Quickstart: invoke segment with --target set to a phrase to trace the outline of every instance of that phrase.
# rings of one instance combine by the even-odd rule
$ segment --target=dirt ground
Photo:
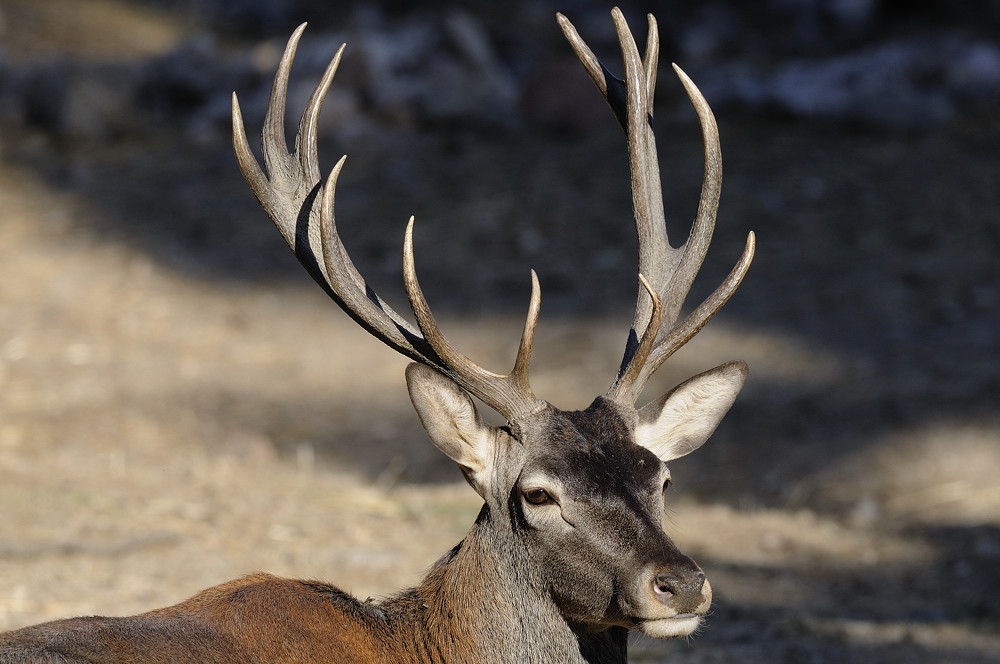
[[[365,598],[408,586],[471,525],[479,503],[451,464],[428,443],[406,398],[401,359],[358,330],[302,272],[242,182],[223,132],[195,137],[152,122],[146,130],[103,141],[68,140],[20,126],[0,130],[0,629],[78,614],[128,614],[178,601],[207,586],[256,570],[328,580]],[[677,464],[667,530],[707,571],[716,592],[715,610],[700,634],[681,642],[634,641],[633,662],[1000,663],[1000,178],[1000,107],[967,112],[960,122],[919,134],[878,133],[731,113],[719,115],[727,172],[716,240],[694,295],[704,295],[727,272],[752,228],[760,246],[749,277],[723,313],[651,381],[650,398],[695,372],[736,357],[749,361],[752,378],[713,441]],[[417,214],[417,269],[449,336],[482,365],[500,370],[512,361],[528,293],[528,269],[537,268],[542,284],[542,314],[532,379],[534,391],[563,408],[583,407],[611,383],[636,294],[625,152],[609,114],[607,130],[572,138],[440,130],[359,135],[351,145],[321,143],[323,167],[350,151],[337,202],[338,224],[361,270],[387,299],[400,302],[399,254],[404,220]],[[664,114],[657,120],[668,214],[679,229],[694,212],[700,175],[698,131],[687,117]]]

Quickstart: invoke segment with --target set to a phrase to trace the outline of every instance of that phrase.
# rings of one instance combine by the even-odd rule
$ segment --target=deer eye
[[[668,478],[664,482],[662,487],[662,491],[665,492],[671,486],[672,482],[672,480]]]
[[[553,503],[555,502],[544,488],[532,488],[523,492],[524,497],[527,502],[533,505],[543,505]]]

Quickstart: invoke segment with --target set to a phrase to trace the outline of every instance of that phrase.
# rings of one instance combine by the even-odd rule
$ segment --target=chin
[[[689,636],[697,630],[701,622],[701,617],[694,614],[680,614],[670,618],[647,620],[640,623],[637,627],[638,631],[651,638],[663,639]]]

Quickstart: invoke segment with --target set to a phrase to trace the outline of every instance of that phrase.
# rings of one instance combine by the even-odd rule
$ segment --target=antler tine
[[[647,112],[651,118],[653,114],[653,102],[655,95],[655,90],[659,52],[658,29],[656,19],[652,14],[647,14],[648,26],[645,57],[643,59],[645,66],[646,88],[646,96],[648,104]]]
[[[418,331],[387,304],[367,284],[354,265],[336,230],[334,203],[337,180],[346,160],[345,155],[337,163],[328,177],[322,192],[320,222],[320,232],[323,263],[333,298],[361,327],[390,347],[412,359],[430,364],[438,368],[436,364],[427,361],[426,354],[416,347],[424,342]]]
[[[616,402],[633,404],[635,399],[628,390],[639,381],[648,357],[654,347],[654,343],[662,322],[663,308],[661,299],[646,278],[640,273],[639,278],[641,288],[645,289],[652,303],[652,310],[650,320],[642,337],[636,345],[633,360],[626,365],[619,377],[609,391],[609,398]]]
[[[671,326],[675,323],[694,279],[702,264],[712,238],[721,194],[722,168],[721,148],[716,120],[707,102],[693,82],[675,63],[673,67],[685,88],[698,117],[702,131],[704,147],[704,174],[698,209],[688,238],[680,249],[680,259],[670,278],[667,299]]]
[[[698,210],[687,240],[678,248],[671,247],[666,231],[655,139],[651,124],[659,47],[657,25],[652,15],[648,15],[648,33],[644,57],[640,58],[637,46],[621,11],[615,7],[612,14],[624,62],[624,80],[617,79],[600,63],[567,19],[561,15],[557,17],[565,35],[588,73],[614,112],[627,137],[631,176],[634,213],[639,245],[639,272],[646,277],[639,289],[633,321],[619,373],[608,394],[617,401],[633,405],[649,376],[668,357],[696,333],[732,294],[748,267],[753,251],[753,237],[748,240],[747,251],[726,282],[681,325],[677,324],[684,301],[702,263],[712,236],[721,189],[721,152],[715,118],[699,90],[678,67],[674,66],[699,116],[705,148],[705,171]],[[653,325],[658,298],[662,298],[662,327],[657,322],[656,341],[650,353],[641,352]]]
[[[516,383],[520,386],[523,391],[531,392],[528,379],[528,373],[534,337],[540,310],[540,286],[536,271],[531,269],[532,289],[528,312],[522,334],[512,374]]]
[[[502,375],[491,372],[474,363],[451,344],[442,333],[423,294],[416,275],[412,237],[414,221],[412,216],[407,226],[404,243],[404,283],[411,307],[423,337],[445,368],[443,372],[511,421],[515,421],[542,408],[545,404],[533,395],[528,380],[528,370],[534,335],[540,307],[540,290],[537,276],[532,269],[532,292],[530,305],[513,370],[509,375]]]
[[[562,31],[590,77],[606,100],[608,99],[608,85],[606,77],[607,72],[596,56],[581,37],[578,32],[566,16],[557,11],[556,18]]]

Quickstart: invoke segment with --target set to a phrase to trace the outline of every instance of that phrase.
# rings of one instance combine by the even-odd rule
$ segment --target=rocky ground
[[[287,31],[229,33],[196,15],[140,3],[0,1],[6,55],[0,66],[0,573],[0,630],[76,613],[125,614],[175,602],[205,587],[254,570],[331,580],[365,598],[409,585],[469,527],[479,505],[456,471],[427,441],[406,399],[400,359],[355,328],[301,271],[241,181],[225,134],[229,91],[238,90],[250,128],[260,125],[262,95]],[[703,633],[682,642],[635,641],[633,661],[1000,663],[1000,261],[1000,107],[994,98],[957,95],[946,115],[894,126],[857,118],[822,118],[728,101],[717,107],[726,158],[726,180],[716,239],[694,295],[705,295],[735,262],[749,229],[757,232],[758,256],[741,290],[720,316],[651,382],[650,398],[696,372],[737,356],[751,363],[751,381],[711,443],[674,466],[675,489],[665,527],[707,570],[718,598]],[[536,392],[564,408],[582,407],[611,382],[636,294],[627,174],[620,133],[594,93],[560,55],[547,7],[533,47],[513,57],[510,35],[496,29],[495,16],[430,11],[420,20],[356,14],[350,20],[359,55],[346,55],[321,131],[323,167],[350,153],[337,200],[338,226],[360,269],[390,301],[399,302],[401,229],[410,214],[417,215],[417,261],[425,290],[452,338],[485,367],[506,367],[513,355],[527,298],[529,268],[540,272],[543,305],[532,380]],[[698,132],[670,76],[662,75],[657,123],[668,216],[676,237],[694,212],[701,173]],[[380,88],[362,75],[400,53],[378,44],[411,44],[411,56],[443,36],[451,40],[428,80],[476,93],[436,99],[406,76]],[[342,36],[321,24],[303,45],[292,93],[301,99]],[[551,98],[543,73],[565,86]]]

